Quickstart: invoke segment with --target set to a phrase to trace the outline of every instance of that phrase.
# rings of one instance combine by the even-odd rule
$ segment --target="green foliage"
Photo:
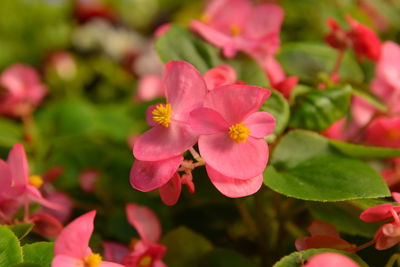
[[[35,243],[26,245],[22,247],[24,258],[24,262],[38,264],[43,267],[49,267],[51,266],[51,262],[54,256],[54,243],[52,242],[37,242]]]
[[[16,224],[8,226],[11,231],[13,231],[14,235],[20,240],[24,238],[25,236],[29,234],[33,227],[33,224],[29,223],[19,223],[21,224]]]
[[[232,250],[221,248],[216,248],[210,252],[201,263],[201,266],[214,267],[256,267],[257,265],[247,259],[242,255]]]
[[[295,128],[301,128],[319,131],[327,128],[334,122],[345,116],[349,107],[351,92],[351,87],[345,85],[344,87],[334,88],[321,91],[317,90],[314,90],[307,93],[298,98],[294,106],[291,111],[292,116],[289,125]]]
[[[10,229],[6,226],[0,225],[0,266],[11,266],[15,264],[21,263],[22,261],[23,256],[19,241],[18,239]]]
[[[324,138],[315,133],[303,131],[292,131],[284,137],[275,149],[272,158],[272,165],[267,168],[264,174],[264,183],[271,188],[276,191],[287,196],[308,200],[321,201],[336,201],[367,198],[373,198],[389,196],[389,191],[386,184],[376,171],[365,163],[355,158],[350,158],[335,152],[331,148],[328,141]]]
[[[0,146],[10,147],[14,145],[15,143],[23,141],[22,140],[23,134],[21,125],[14,121],[10,120],[12,119],[0,118]]]
[[[264,103],[260,110],[261,111],[269,112],[269,113],[273,115],[276,120],[276,127],[274,132],[275,136],[279,136],[285,129],[288,123],[290,114],[289,104],[282,94],[277,91],[272,89],[271,91],[272,93],[268,100]]]
[[[264,87],[270,86],[269,81],[264,71],[255,60],[244,54],[241,53],[233,59],[226,60],[226,63],[232,66],[236,70],[237,74],[237,80],[246,82],[246,84]]]
[[[165,258],[165,262],[170,266],[180,267],[193,266],[197,266],[197,263],[209,252],[213,249],[213,246],[207,239],[185,227],[180,227],[166,234],[162,239],[161,243],[165,244],[168,248],[168,253]]]
[[[273,265],[273,267],[301,267],[305,262],[307,260],[313,256],[320,253],[326,252],[330,252],[339,253],[345,255],[353,260],[357,263],[362,267],[368,267],[368,265],[357,255],[356,254],[343,251],[339,250],[329,249],[308,249],[310,250],[298,251],[300,252],[295,252],[287,256],[283,257],[280,261]]]

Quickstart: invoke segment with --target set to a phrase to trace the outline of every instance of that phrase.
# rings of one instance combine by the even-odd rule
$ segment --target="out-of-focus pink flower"
[[[265,4],[257,6],[253,6],[249,0],[212,0],[208,6],[200,21],[195,20],[191,22],[191,28],[202,36],[211,43],[222,48],[225,56],[230,58],[235,56],[238,51],[243,51],[251,55],[261,54],[275,54],[279,45],[279,34],[281,25],[283,18],[283,11],[279,6],[271,4]]]
[[[138,83],[138,90],[134,100],[139,102],[146,101],[151,101],[151,100],[159,98],[164,97],[165,93],[163,82],[163,79],[161,75],[147,75],[140,78],[140,79]]]
[[[361,267],[348,257],[338,253],[328,252],[324,252],[311,257],[303,267],[339,267],[337,266],[344,267]]]
[[[344,240],[339,236],[339,232],[331,225],[324,222],[318,221],[313,221],[311,225],[309,226],[308,231],[311,235],[310,237],[303,237],[296,239],[295,245],[297,250],[304,250],[314,248],[329,248],[348,251],[353,251],[356,246]]]
[[[52,262],[52,267],[69,267],[73,266],[80,267],[123,267],[122,265],[115,263],[104,261],[102,261],[102,257],[98,254],[92,252],[88,245],[91,236],[93,232],[94,224],[94,218],[96,214],[96,211],[91,211],[77,218],[64,228],[58,237],[55,242],[55,250],[54,252],[55,256]]]
[[[124,266],[131,267],[143,266],[154,267],[162,267],[167,266],[162,262],[162,258],[166,255],[166,247],[158,243],[161,235],[161,226],[159,220],[152,210],[146,207],[137,205],[129,202],[126,207],[127,218],[129,222],[137,231],[141,239],[135,244],[132,252],[124,257],[121,262]]]
[[[46,86],[41,83],[38,73],[35,69],[27,65],[17,63],[4,70],[0,75],[0,114],[15,117],[24,117],[31,113],[41,102],[47,92]]]
[[[171,23],[165,23],[161,25],[155,30],[154,35],[155,38],[159,38],[166,32],[170,29],[171,25]]]
[[[67,194],[57,191],[49,193],[48,192],[45,196],[46,200],[59,205],[64,208],[60,209],[51,209],[46,207],[42,207],[39,212],[44,213],[50,215],[58,220],[63,223],[65,223],[70,217],[72,212],[73,206],[73,204],[71,199]]]
[[[59,77],[64,80],[69,80],[73,78],[77,73],[77,64],[73,54],[67,51],[56,51],[58,52],[53,52],[47,59],[45,63],[46,70],[47,69],[53,69],[58,76]]]
[[[22,190],[18,189],[16,190],[12,185],[13,183],[11,171],[7,163],[0,158],[0,223],[10,222],[12,217],[17,213],[20,203],[17,198],[21,193],[22,195]]]
[[[368,126],[365,133],[365,142],[372,145],[379,146],[395,148],[400,148],[400,115],[395,117],[380,117],[373,120]]]
[[[167,103],[156,105],[149,107],[147,114],[151,116],[148,120],[154,127],[138,137],[134,144],[133,153],[136,158],[143,161],[157,161],[166,159],[177,156],[185,151],[196,143],[198,138],[187,123],[190,112],[195,108],[200,107],[207,93],[207,88],[201,74],[191,65],[183,61],[172,61],[167,64],[164,79],[164,84]]]
[[[48,214],[39,212],[30,216],[28,220],[35,224],[34,225],[33,230],[39,234],[45,237],[51,238],[55,238],[59,235],[62,230],[63,227],[60,221],[56,218]]]
[[[216,67],[212,68],[205,73],[204,78],[205,81],[208,89],[211,90],[219,86],[231,84],[235,83],[237,80],[237,76],[236,72],[231,66],[224,64],[223,64]]]
[[[107,242],[103,242],[103,248],[104,258],[108,261],[119,263],[123,260],[122,259],[130,253],[130,251],[128,247],[122,244],[114,242],[106,241]]]
[[[79,183],[82,190],[86,192],[93,192],[95,189],[95,185],[96,181],[100,178],[100,174],[97,170],[91,169],[86,169],[80,173],[79,179]]]
[[[225,195],[232,197],[244,196],[256,192],[261,185],[260,177],[266,166],[268,159],[268,146],[264,137],[273,132],[275,125],[275,120],[269,113],[257,111],[270,95],[270,91],[259,87],[243,85],[227,85],[215,89],[209,93],[205,99],[203,107],[195,109],[191,112],[190,124],[195,132],[199,134],[199,147],[200,153],[206,164],[207,172],[211,180],[218,190]]]
[[[371,207],[362,212],[360,216],[360,219],[366,222],[374,222],[383,221],[388,219],[393,218],[393,220],[381,226],[377,231],[374,237],[376,249],[380,250],[384,250],[389,248],[395,245],[400,242],[400,219],[398,215],[400,211],[400,206],[396,206],[387,202],[386,204],[383,204]],[[391,193],[396,202],[400,203],[400,193]]]
[[[381,174],[387,184],[391,189],[393,191],[398,191],[398,189],[400,185],[400,158],[393,158],[388,160],[388,166],[382,169]]]
[[[75,0],[74,13],[79,22],[83,23],[94,18],[100,18],[108,20],[113,20],[115,19],[115,15],[113,11],[110,6],[106,4],[103,0]]]
[[[332,47],[339,50],[343,50],[347,48],[352,47],[358,58],[360,60],[365,57],[373,61],[378,61],[381,53],[381,42],[379,38],[376,33],[366,26],[353,19],[351,16],[347,15],[346,18],[350,29],[346,30],[342,29],[338,23],[334,20],[330,18],[327,21],[328,26],[330,27],[331,31],[325,38],[326,42]]]

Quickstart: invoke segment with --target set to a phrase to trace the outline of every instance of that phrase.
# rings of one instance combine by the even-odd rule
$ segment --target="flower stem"
[[[375,240],[372,240],[368,241],[368,242],[357,247],[354,251],[355,252],[357,252],[366,248],[374,244],[375,244]]]
[[[386,267],[393,267],[397,259],[398,261],[400,254],[393,254],[389,259],[385,266]]]
[[[339,70],[343,60],[344,54],[344,50],[339,50],[339,53],[333,68],[331,72],[331,75],[335,75],[338,74]]]
[[[256,235],[257,231],[257,227],[256,223],[253,218],[250,214],[242,199],[237,199],[237,197],[234,201],[238,211],[242,218],[244,222],[247,226],[252,237],[253,237]]]

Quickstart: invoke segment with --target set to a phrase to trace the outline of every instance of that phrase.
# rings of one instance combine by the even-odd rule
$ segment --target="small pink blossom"
[[[303,237],[296,239],[295,245],[297,250],[304,250],[314,248],[329,248],[348,251],[353,251],[356,246],[344,240],[339,236],[339,232],[332,225],[319,221],[313,221],[307,230],[312,235],[309,237]]]
[[[29,115],[41,102],[47,92],[47,88],[40,80],[39,75],[35,69],[27,65],[18,63],[11,66],[4,70],[0,75],[0,114],[15,117],[23,117]]]
[[[223,64],[212,68],[205,73],[204,78],[205,81],[208,89],[212,90],[217,87],[224,85],[232,84],[236,82],[237,80],[237,75],[235,70],[230,66],[226,64]]]
[[[164,79],[164,84],[167,103],[149,107],[148,114],[152,115],[148,122],[154,127],[141,135],[135,140],[133,151],[135,158],[144,161],[157,161],[162,160],[179,155],[195,144],[198,137],[191,129],[187,122],[190,112],[195,108],[200,107],[207,92],[207,88],[201,74],[191,65],[183,61],[172,61],[167,64]]]
[[[81,172],[79,178],[79,183],[82,190],[89,193],[94,191],[95,189],[95,185],[96,181],[100,178],[100,174],[97,170],[91,169],[86,169]]]
[[[344,267],[361,267],[348,257],[338,253],[329,252],[325,252],[312,256],[303,267],[339,267],[337,266]]]
[[[265,4],[257,6],[253,6],[249,0],[212,0],[208,6],[200,21],[196,20],[191,22],[191,28],[202,36],[211,43],[222,48],[225,56],[230,58],[235,56],[238,51],[243,51],[251,55],[261,54],[275,54],[279,45],[279,34],[281,25],[283,18],[283,11],[279,6],[272,4]]]
[[[102,261],[102,257],[98,254],[92,252],[88,245],[91,236],[93,232],[94,224],[94,218],[96,214],[96,211],[91,211],[79,217],[73,221],[62,230],[55,242],[55,250],[54,252],[55,256],[52,262],[52,267],[69,267],[73,266],[80,267],[123,267],[123,265],[106,261]]]
[[[162,76],[160,75],[152,74],[154,75],[146,75],[140,78],[138,84],[138,91],[136,95],[134,100],[138,102],[142,102],[149,101],[159,98],[164,97],[165,93]]]

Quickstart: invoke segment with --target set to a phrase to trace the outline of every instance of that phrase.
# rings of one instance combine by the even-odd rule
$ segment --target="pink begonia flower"
[[[63,223],[65,223],[71,216],[73,205],[71,198],[66,194],[58,191],[56,191],[51,193],[47,193],[45,196],[46,200],[51,201],[49,202],[55,203],[63,207],[63,209],[51,209],[46,207],[42,207],[39,211],[39,213],[42,213],[50,215],[58,220]]]
[[[281,25],[283,18],[283,11],[279,6],[271,4],[265,4],[257,6],[253,6],[249,0],[213,0],[209,4],[200,21],[195,20],[191,22],[191,28],[202,36],[211,43],[222,48],[225,56],[231,58],[235,56],[238,51],[243,51],[253,56],[257,54],[273,54],[277,51],[279,44],[279,34]]]
[[[350,47],[354,50],[359,60],[365,57],[373,61],[378,61],[381,53],[381,42],[379,38],[376,33],[371,30],[371,29],[355,20],[350,16],[346,14],[346,19],[350,28],[347,30],[342,29],[338,23],[331,18],[327,19],[327,23],[331,30],[331,31],[325,38],[326,42],[332,47],[339,50],[344,50]]]
[[[135,142],[133,152],[135,158],[144,161],[157,161],[167,159],[171,157],[179,155],[195,144],[197,141],[198,137],[192,130],[187,122],[190,112],[194,109],[201,106],[204,99],[207,93],[207,89],[204,81],[200,73],[191,65],[183,61],[172,61],[167,64],[164,79],[164,84],[167,103],[150,107],[152,116],[152,123],[156,126],[139,136]]]
[[[121,263],[122,259],[130,253],[130,251],[128,247],[122,244],[115,242],[106,241],[104,242],[103,243],[103,248],[104,258],[108,261],[119,263]]]
[[[95,189],[95,185],[96,181],[100,178],[100,174],[97,170],[93,169],[86,169],[80,173],[79,180],[79,184],[82,190],[89,193],[94,191]]]
[[[226,176],[244,180],[258,176],[264,171],[268,160],[268,146],[264,137],[273,132],[275,125],[275,120],[269,113],[257,111],[270,95],[270,91],[259,87],[244,85],[227,85],[218,88],[210,92],[207,96],[204,101],[203,107],[195,109],[191,112],[191,118],[190,123],[194,131],[201,135],[199,138],[199,147],[200,153],[206,163],[216,171]]]
[[[102,261],[102,257],[98,254],[92,252],[88,245],[91,236],[93,232],[95,214],[96,216],[96,211],[91,211],[77,218],[64,228],[58,237],[55,242],[55,248],[54,252],[55,256],[52,262],[52,267],[69,267],[73,266],[80,267],[123,267],[123,265],[106,261]]]
[[[384,250],[389,248],[395,245],[400,242],[400,219],[398,215],[400,211],[400,206],[396,206],[387,202],[386,204],[383,204],[371,207],[362,212],[360,216],[360,219],[366,222],[374,222],[383,221],[388,219],[393,218],[393,220],[389,222],[382,225],[377,231],[374,237],[375,243],[376,241],[375,248],[378,250]],[[393,192],[392,195],[396,202],[400,204],[400,194]]]
[[[161,235],[161,226],[159,220],[152,210],[146,207],[137,205],[129,202],[126,207],[127,218],[129,222],[137,231],[141,239],[134,246],[133,251],[124,257],[121,261],[122,264],[128,267],[137,267],[141,266],[152,267],[163,267],[167,266],[162,262],[162,258],[166,255],[166,247],[158,243]]]
[[[365,143],[377,146],[389,147],[394,148],[400,148],[400,115],[395,117],[380,117],[373,120],[368,126],[365,131]]]
[[[0,222],[5,223],[10,222],[12,217],[16,214],[20,205],[19,201],[15,199],[22,194],[22,190],[16,190],[12,186],[13,181],[12,180],[12,176],[11,171],[7,163],[0,158]]]
[[[319,221],[313,221],[307,230],[312,235],[309,237],[303,237],[296,239],[295,246],[298,251],[315,248],[329,248],[348,251],[353,251],[356,247],[355,245],[348,242],[342,239],[339,234],[335,227],[327,223]]]
[[[62,209],[63,207],[55,203],[49,201],[44,198],[38,189],[43,183],[43,179],[39,176],[35,175],[29,176],[29,169],[25,151],[24,147],[20,144],[16,143],[13,147],[10,152],[8,156],[7,163],[9,167],[11,174],[13,183],[12,183],[15,190],[20,190],[21,194],[18,198],[24,206],[26,212],[30,202],[36,202],[41,204],[49,208],[56,209]]]
[[[222,64],[208,70],[204,75],[204,79],[206,83],[208,90],[212,90],[217,87],[224,85],[232,84],[236,82],[237,80],[237,75],[235,70],[230,66],[226,64]]]
[[[138,91],[136,95],[134,100],[138,102],[149,101],[159,98],[164,97],[165,93],[162,76],[160,75],[152,74],[154,75],[146,75],[139,79],[138,86]]]
[[[3,71],[0,75],[0,114],[15,117],[23,117],[29,115],[41,102],[47,92],[47,89],[45,85],[41,83],[39,76],[36,70],[30,66],[19,63],[12,65]]]
[[[50,215],[45,213],[40,212],[29,216],[29,221],[33,223],[34,225],[33,230],[37,233],[45,237],[51,238],[55,238],[59,235],[63,228],[63,226],[60,221],[56,218]]]
[[[344,267],[361,267],[353,261],[353,260],[348,257],[338,253],[329,252],[325,252],[312,256],[303,267],[339,267],[337,266]]]

